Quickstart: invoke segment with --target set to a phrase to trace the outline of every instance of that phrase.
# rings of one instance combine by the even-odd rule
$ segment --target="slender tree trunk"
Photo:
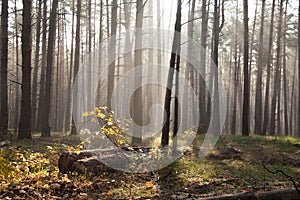
[[[79,70],[80,56],[80,31],[81,13],[81,0],[77,0],[77,17],[76,30],[75,47],[74,64],[74,68],[73,85],[75,81]],[[78,103],[76,98],[74,99],[73,100],[73,110],[72,123],[71,134],[77,134],[76,126],[75,125],[74,116],[76,117],[78,114]],[[73,90],[76,95],[78,94],[78,86],[76,85],[74,85],[74,89]]]
[[[23,6],[22,39],[22,91],[21,108],[21,112],[19,128],[19,132],[18,139],[31,139],[31,46],[32,48],[31,41],[32,26],[31,22],[32,0],[23,0]]]
[[[43,126],[42,122],[43,108],[43,104],[45,97],[45,84],[46,68],[47,50],[47,0],[44,0],[43,9],[43,24],[42,43],[42,63],[40,83],[39,96],[38,112],[37,123],[37,130],[40,131],[41,131]]]
[[[42,133],[42,137],[50,137],[50,129],[49,119],[50,115],[51,95],[52,76],[53,66],[53,53],[55,46],[56,25],[56,19],[58,3],[58,0],[53,0],[53,2],[50,16],[49,29],[48,45],[47,60],[46,76],[45,89],[45,96],[43,106],[42,124],[43,124]]]
[[[239,8],[238,7],[238,0],[237,3],[236,11],[235,36],[235,41],[234,64],[234,77],[233,86],[234,90],[233,101],[233,110],[232,117],[231,130],[231,134],[234,135],[236,134],[236,121],[237,103],[237,82],[238,76],[237,78],[238,72],[237,74],[238,62],[238,52],[237,35],[237,25]]]
[[[8,0],[2,0],[1,19],[1,55],[0,53],[1,58],[0,63],[1,71],[1,81],[0,86],[1,84],[1,92],[0,90],[1,98],[1,105],[0,112],[1,110],[0,127],[0,131],[6,132],[8,128],[8,117],[9,119],[8,110],[8,85],[7,81],[8,81],[7,77],[8,71]]]
[[[72,95],[71,91],[72,79],[73,66],[74,52],[74,29],[75,11],[75,0],[72,0],[72,23],[71,38],[71,42],[70,65],[70,70],[69,72],[67,92],[68,94],[66,106],[65,119],[65,131],[69,131],[70,130],[71,120],[71,109]]]
[[[256,87],[255,106],[255,124],[254,133],[257,134],[261,135],[262,129],[262,113],[263,115],[262,108],[263,108],[262,105],[263,104],[262,99],[262,74],[263,56],[264,30],[264,25],[265,5],[265,0],[262,0],[261,20],[260,34],[259,39],[259,43],[258,62],[257,78]]]
[[[206,104],[206,93],[205,88],[206,60],[207,39],[208,25],[208,17],[207,4],[206,0],[202,0],[202,12],[201,33],[201,39],[200,37],[201,43],[201,47],[203,48],[203,52],[201,52],[200,57],[201,62],[200,69],[202,70],[201,72],[203,75],[202,80],[200,77],[199,81],[200,83],[199,92],[199,105],[200,117],[197,134],[205,133],[207,130],[208,126],[207,126],[209,122],[208,117],[205,106]]]
[[[273,34],[274,20],[275,4],[275,0],[273,0],[272,7],[271,18],[269,42],[268,50],[267,65],[267,73],[266,88],[265,99],[264,114],[264,118],[262,135],[266,135],[268,127],[269,121],[269,104],[270,88],[269,90],[270,84],[270,78],[271,72],[270,74],[272,56],[272,52]]]
[[[287,23],[287,10],[288,0],[286,0],[285,13],[284,31],[284,41],[283,46],[284,44],[283,51],[283,82],[284,102],[284,123],[285,133],[284,131],[285,136],[287,136],[289,135],[289,131],[288,110],[288,102],[289,104],[288,97],[288,89],[287,84],[288,86],[287,77],[287,71],[286,66],[287,68],[286,59],[286,47],[286,41]]]
[[[36,44],[34,67],[33,77],[32,90],[32,117],[31,121],[32,131],[35,131],[36,129],[36,125],[37,107],[37,83],[38,75],[39,63],[40,45],[41,26],[42,10],[42,0],[39,0],[38,3],[38,9],[36,27],[36,41],[35,46]]]
[[[172,89],[171,91],[174,75],[175,66],[176,60],[176,56],[177,48],[178,50],[180,44],[181,22],[181,0],[177,0],[177,12],[176,17],[175,30],[172,48],[172,50],[170,62],[170,69],[168,75],[166,92],[165,97],[164,107],[165,115],[164,119],[165,119],[163,126],[162,132],[161,145],[163,147],[169,144],[170,121],[171,109],[171,97]]]
[[[297,128],[298,132],[298,136],[300,136],[300,3],[299,1],[298,16],[298,81],[299,79],[298,84],[298,130]]]
[[[111,110],[111,100],[114,87],[115,71],[115,62],[116,40],[117,22],[117,12],[118,4],[117,0],[113,0],[112,10],[111,17],[112,21],[111,22],[111,38],[109,42],[109,53],[110,59],[108,59],[112,61],[108,68],[108,76],[107,95],[107,105]]]
[[[252,29],[251,42],[250,49],[249,66],[249,87],[250,95],[249,110],[250,108],[249,114],[249,118],[250,118],[254,115],[255,111],[254,109],[254,112],[252,107],[253,105],[253,100],[251,98],[252,93],[254,93],[254,87],[251,87],[251,81],[253,81],[252,76],[252,69],[253,55],[254,41],[254,37],[256,33],[255,32],[257,19],[258,1],[259,0],[256,0],[255,9],[254,20]],[[254,121],[252,120],[251,119],[249,126],[249,130],[251,133],[251,128],[256,124],[252,122]]]
[[[249,57],[249,39],[248,20],[248,0],[244,0],[244,96],[243,105],[242,130],[242,135],[245,136],[249,136],[249,103],[250,99],[249,90],[248,63]]]
[[[89,92],[87,94],[87,101],[92,101],[93,95],[92,95],[94,91],[92,91],[92,75],[93,71],[92,60],[92,23],[91,21],[92,17],[91,10],[92,4],[91,0],[88,0],[88,65],[89,69],[87,73],[87,90],[89,90]],[[90,110],[94,109],[91,107],[86,108],[89,110]]]
[[[17,0],[15,0],[15,20],[16,38],[16,50],[15,48],[16,54],[16,59],[15,63],[16,67],[16,81],[19,82],[19,36],[18,38],[19,30],[18,14],[17,9]],[[16,132],[18,128],[18,127],[20,112],[19,105],[20,107],[19,96],[19,86],[20,88],[19,84],[17,84],[15,85],[16,89],[15,108],[15,111],[14,116],[15,114],[14,121],[14,126]]]
[[[278,92],[277,99],[278,97],[277,103],[278,101],[277,105],[278,103],[277,110],[277,120],[276,118],[277,126],[277,132],[276,130],[277,135],[281,135],[281,98],[282,100],[281,95],[281,82],[282,84],[281,78],[282,80],[281,76],[281,72],[282,67],[280,64],[279,71],[278,73],[280,74],[279,77],[280,78],[276,81],[280,82],[278,84]],[[282,59],[282,55],[281,53],[281,57]]]
[[[282,17],[283,11],[283,0],[280,0],[280,5],[279,10],[280,8],[279,17],[278,29],[277,40],[277,44],[276,55],[277,53],[276,60],[276,66],[274,80],[274,92],[272,100],[271,108],[270,135],[275,135],[275,118],[276,106],[278,106],[277,102],[276,102],[279,93],[278,90],[280,86],[280,82],[278,81],[281,75],[280,74],[281,56],[281,48],[282,30],[282,21],[283,15]]]
[[[296,50],[294,65],[293,74],[292,91],[291,98],[290,111],[291,109],[290,119],[290,124],[289,122],[290,126],[289,125],[290,129],[289,131],[292,136],[293,134],[294,129],[293,129],[296,124],[293,126],[294,122],[293,124],[294,120],[293,122],[294,117],[294,113],[296,113],[295,109],[294,104],[296,98],[294,97],[296,96],[295,93],[296,75],[296,67],[297,69],[296,65],[297,63],[298,47]]]
[[[222,0],[222,4],[218,3],[219,0],[215,0],[214,3],[214,16],[213,29],[213,33],[212,58],[214,62],[216,65],[216,70],[220,69],[219,68],[219,63],[218,59],[219,55],[218,50],[219,52],[219,36],[222,29],[224,25],[225,20],[224,11],[224,0]],[[212,135],[216,135],[220,134],[221,130],[220,123],[220,105],[219,82],[219,78],[218,71],[215,71],[214,82],[214,91],[213,98],[214,96],[213,106],[213,110],[212,121],[216,123],[213,128],[212,131]],[[222,14],[222,20],[220,25],[220,18]]]
[[[142,94],[142,90],[140,87],[133,95],[133,100],[134,106],[133,119],[134,121],[139,127],[135,127],[133,131],[132,144],[132,146],[137,146],[142,144],[142,130],[140,127],[143,126],[143,109]],[[143,16],[144,18],[143,9],[144,11],[143,4],[143,0],[137,0],[136,13],[136,24],[135,43],[134,62],[134,66],[139,68],[142,64],[142,42],[143,34],[141,29],[143,26]],[[142,83],[142,73],[140,70],[136,70],[134,76],[134,85],[141,85]]]

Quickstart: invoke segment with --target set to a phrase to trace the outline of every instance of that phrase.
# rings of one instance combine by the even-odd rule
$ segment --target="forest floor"
[[[299,183],[300,179],[300,139],[289,137],[267,137],[253,136],[247,137],[223,135],[216,146],[205,159],[200,159],[191,151],[169,166],[157,172],[141,174],[132,174],[111,170],[105,170],[96,176],[91,174],[79,175],[75,173],[62,175],[59,171],[57,163],[60,153],[67,150],[74,151],[79,142],[76,138],[60,133],[53,133],[51,138],[39,138],[39,134],[35,134],[33,140],[12,141],[10,145],[0,150],[0,199],[178,199],[197,198],[245,192],[254,192],[269,191],[294,188],[292,181],[281,173],[275,174],[268,172],[266,168],[272,171],[281,170]],[[201,137],[195,143],[196,147]]]

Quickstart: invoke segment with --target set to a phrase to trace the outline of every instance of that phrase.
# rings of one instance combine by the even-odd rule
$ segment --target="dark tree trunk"
[[[1,84],[0,82],[1,88],[1,92],[0,90],[1,98],[1,102],[0,100],[1,105],[0,112],[1,110],[0,127],[0,131],[6,132],[8,128],[8,85],[7,81],[8,65],[8,0],[2,0],[1,19],[1,55],[0,53],[1,58],[0,63],[1,71]]]
[[[73,84],[74,84],[77,75],[79,70],[80,54],[80,29],[81,11],[81,0],[77,0],[77,18],[76,31],[76,35],[75,42],[76,42],[75,46],[74,65]],[[78,115],[78,105],[76,97],[74,100],[73,98],[73,110],[72,125],[71,134],[77,134],[77,132],[74,119],[74,115]],[[77,94],[78,92],[78,87],[76,84],[73,89],[74,94]]]
[[[31,139],[31,46],[32,48],[31,41],[31,33],[32,29],[31,18],[32,4],[32,0],[23,0],[23,6],[22,39],[22,89],[21,108],[21,112],[19,128],[19,132],[18,139]]]
[[[180,43],[181,23],[181,0],[177,0],[177,12],[176,17],[175,30],[172,48],[172,50],[170,62],[170,69],[168,75],[166,92],[165,97],[164,107],[165,115],[164,119],[166,120],[163,125],[161,142],[161,146],[163,147],[169,144],[170,121],[170,117],[171,113],[170,114],[171,106],[171,97],[172,89],[171,91],[174,75],[175,66],[176,60],[176,52],[179,47]]]
[[[250,99],[249,90],[249,84],[248,69],[249,49],[249,38],[248,19],[248,0],[244,0],[244,93],[243,108],[242,127],[242,135],[245,136],[249,136],[249,103]]]
[[[45,96],[43,106],[42,125],[43,123],[42,132],[42,137],[50,137],[50,127],[49,120],[50,114],[51,94],[52,77],[53,63],[53,52],[55,47],[56,23],[57,8],[58,6],[58,0],[53,0],[52,8],[50,16],[49,29],[48,45],[47,58],[46,78],[45,87]]]
[[[270,135],[275,135],[275,125],[276,121],[275,117],[276,111],[276,106],[278,106],[277,102],[276,101],[278,97],[279,93],[280,82],[278,81],[281,76],[280,73],[281,57],[281,48],[282,30],[282,21],[283,15],[282,17],[283,11],[283,0],[280,0],[280,5],[279,9],[280,9],[279,15],[278,32],[277,37],[276,62],[276,66],[274,80],[274,93],[272,99],[271,108],[271,112],[270,131]]]
[[[199,90],[199,104],[200,118],[198,128],[198,134],[202,134],[206,132],[208,127],[209,119],[208,121],[209,116],[207,112],[205,107],[206,103],[205,79],[206,69],[206,56],[207,42],[208,22],[208,12],[206,8],[207,4],[206,0],[202,0],[202,12],[201,33],[201,39],[200,37],[201,42],[201,46],[203,49],[203,53],[202,51],[200,56],[201,62],[201,66],[202,74],[205,76],[199,79],[200,85]]]
[[[233,88],[234,88],[233,95],[233,104],[231,128],[231,134],[234,135],[236,134],[236,121],[237,115],[236,117],[237,109],[237,94],[238,76],[238,71],[237,73],[238,65],[238,50],[237,37],[238,15],[239,9],[238,4],[238,0],[237,3],[236,11],[235,32],[235,41],[234,64],[234,71]]]
[[[269,104],[270,88],[269,90],[270,84],[270,73],[272,57],[272,52],[273,34],[274,20],[275,4],[275,0],[273,0],[272,7],[271,21],[270,28],[269,44],[268,48],[267,67],[267,73],[266,88],[265,99],[264,114],[264,118],[262,135],[266,135],[268,127],[269,121]]]
[[[255,124],[254,133],[257,134],[261,135],[262,129],[262,104],[262,77],[263,53],[263,49],[264,37],[263,39],[264,33],[264,22],[265,4],[265,0],[262,0],[261,20],[260,34],[259,39],[259,43],[258,62],[257,78],[256,87],[255,106]]]

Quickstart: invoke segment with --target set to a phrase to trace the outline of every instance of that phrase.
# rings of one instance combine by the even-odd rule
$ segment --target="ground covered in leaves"
[[[60,153],[64,151],[79,151],[80,147],[78,139],[59,133],[54,133],[52,138],[39,138],[37,134],[32,141],[12,141],[11,145],[0,150],[0,199],[176,199],[197,198],[243,192],[247,191],[252,192],[267,191],[294,188],[292,181],[280,173],[275,175],[267,171],[266,168],[272,171],[281,170],[295,180],[298,184],[300,180],[300,140],[289,137],[264,137],[252,136],[248,138],[239,136],[222,136],[214,150],[204,159],[200,159],[196,156],[198,147],[201,142],[201,137],[195,142],[193,151],[188,152],[180,159],[165,169],[156,172],[144,174],[130,174],[117,171],[107,168],[103,169],[99,175],[85,174],[61,174],[58,169],[57,164]]]

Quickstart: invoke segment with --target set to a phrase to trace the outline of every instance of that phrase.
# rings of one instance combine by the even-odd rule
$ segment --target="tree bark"
[[[277,53],[276,60],[276,66],[274,80],[274,93],[272,99],[271,108],[271,112],[270,131],[270,135],[275,135],[275,126],[276,120],[275,118],[276,106],[278,106],[277,101],[276,101],[278,97],[279,92],[280,82],[278,81],[281,76],[280,73],[281,57],[282,59],[281,52],[282,44],[281,46],[282,34],[282,21],[283,15],[282,17],[283,11],[283,0],[280,0],[280,5],[279,10],[280,8],[279,17],[278,29],[277,40],[277,44],[276,55]]]
[[[114,87],[115,71],[115,59],[116,43],[117,20],[117,14],[118,2],[117,0],[113,0],[112,5],[111,22],[111,37],[109,41],[109,52],[110,60],[113,62],[109,65],[108,70],[108,76],[107,95],[107,101],[106,103],[109,109],[110,108],[111,110],[111,100]]]
[[[74,65],[73,81],[73,85],[75,81],[79,70],[80,54],[80,32],[81,14],[81,0],[77,0],[77,17],[75,43],[76,43],[75,46]],[[74,99],[73,100],[73,110],[72,123],[71,134],[75,135],[77,132],[74,119],[74,116],[78,115],[78,103],[76,98]],[[76,96],[78,92],[78,86],[76,85],[74,85],[73,91]]]
[[[69,131],[70,130],[71,120],[71,108],[72,96],[71,89],[72,81],[72,77],[74,53],[74,28],[75,10],[75,0],[72,0],[72,21],[71,38],[71,43],[70,64],[70,68],[68,80],[67,92],[68,94],[66,106],[67,106],[65,114],[65,131]]]
[[[56,23],[56,19],[58,3],[58,0],[53,0],[52,8],[50,16],[49,29],[48,45],[47,60],[46,76],[45,89],[45,95],[43,107],[42,124],[43,124],[42,133],[42,137],[50,137],[50,127],[49,120],[50,114],[51,94],[52,79],[53,61],[53,52],[55,47]]]
[[[272,7],[271,18],[269,42],[268,50],[267,65],[267,75],[266,86],[265,99],[264,114],[264,118],[262,135],[266,135],[268,127],[269,121],[269,98],[270,88],[269,90],[270,84],[270,73],[272,56],[272,52],[273,34],[274,20],[275,4],[275,0],[273,0]]]
[[[236,121],[237,115],[236,117],[237,109],[237,94],[238,76],[238,72],[237,74],[238,68],[238,50],[237,37],[238,15],[239,9],[238,4],[238,0],[237,3],[236,9],[235,34],[235,41],[234,64],[234,74],[233,89],[234,87],[233,96],[233,105],[231,127],[231,134],[234,135],[236,134]]]
[[[244,0],[244,96],[243,105],[242,130],[242,135],[245,136],[249,136],[249,103],[250,99],[249,90],[248,63],[249,55],[249,38],[248,19],[248,0]],[[264,0],[263,0],[263,4],[264,2]]]
[[[208,17],[207,4],[206,0],[202,0],[202,12],[201,33],[201,39],[200,37],[201,43],[201,47],[203,48],[203,52],[201,52],[200,57],[201,62],[200,69],[203,71],[201,72],[204,76],[203,77],[199,79],[200,85],[199,90],[199,105],[200,117],[197,134],[202,134],[206,132],[208,126],[207,126],[209,122],[208,117],[209,116],[207,112],[206,111],[206,106],[205,108],[206,102],[205,79],[207,77],[205,76],[206,72],[206,56],[207,42],[208,22]]]
[[[40,45],[41,26],[42,10],[42,0],[39,0],[38,3],[38,9],[36,25],[36,41],[35,46],[36,48],[35,53],[34,70],[33,74],[32,91],[32,115],[31,121],[32,131],[35,131],[36,129],[36,125],[37,107],[37,87],[39,64]]]
[[[133,97],[134,108],[133,117],[134,122],[140,127],[135,126],[134,130],[133,131],[132,142],[132,146],[137,146],[142,144],[142,130],[143,122],[143,105],[142,92],[142,88],[139,88],[134,92]],[[135,42],[134,63],[135,68],[136,67],[140,67],[142,64],[142,54],[143,52],[141,48],[142,47],[142,43],[143,33],[141,29],[143,26],[144,9],[143,0],[137,0],[136,13],[136,25]],[[142,79],[143,73],[139,70],[135,70],[134,73],[134,85],[138,86],[142,85]]]
[[[18,139],[31,139],[31,46],[32,48],[31,39],[32,29],[31,18],[32,4],[32,0],[23,0],[23,12],[22,17],[23,15],[22,24],[22,84],[21,113],[19,127],[19,132]]]
[[[0,62],[1,72],[1,79],[0,77],[1,83],[0,82],[1,88],[1,92],[0,90],[1,98],[1,102],[0,100],[1,105],[0,109],[1,113],[0,124],[0,131],[6,132],[8,128],[8,85],[7,81],[8,81],[7,77],[8,71],[8,0],[2,0],[1,17],[1,55],[0,53],[1,58]]]
[[[286,54],[287,54],[286,50],[287,48],[286,43],[287,21],[287,10],[288,0],[286,0],[285,13],[284,31],[283,56],[283,82],[284,102],[284,127],[285,133],[284,131],[285,136],[288,136],[289,134],[289,129],[288,112],[288,102],[289,104],[288,97],[288,88],[287,73]]]
[[[262,131],[262,106],[263,102],[262,101],[262,77],[263,53],[264,33],[264,26],[265,6],[265,0],[262,0],[261,20],[260,34],[259,39],[259,43],[258,62],[257,78],[256,87],[255,106],[255,124],[254,133],[257,134],[261,135]]]
[[[40,131],[41,131],[43,126],[42,122],[43,108],[43,104],[45,96],[45,81],[46,71],[47,43],[47,0],[44,0],[43,3],[43,17],[42,43],[42,59],[40,80],[39,97],[38,109],[37,122],[37,130]]]
[[[298,16],[298,80],[300,80],[300,3],[299,1]],[[300,81],[298,81],[298,130],[297,128],[298,132],[298,136],[300,136]]]
[[[168,75],[166,92],[165,97],[164,107],[165,115],[164,119],[165,119],[163,126],[162,132],[161,145],[163,147],[168,145],[169,143],[170,122],[170,118],[171,112],[170,113],[171,107],[171,97],[172,89],[171,91],[174,75],[175,66],[176,60],[176,56],[177,48],[178,50],[180,44],[181,22],[181,0],[177,0],[177,10],[176,17],[175,30],[173,42],[172,46],[172,50],[170,62],[170,69]]]
[[[15,0],[15,20],[16,38],[16,50],[15,48],[16,55],[16,59],[15,63],[16,67],[16,81],[19,82],[19,40],[18,36],[19,32],[19,24],[18,20],[17,5],[17,0]],[[16,132],[18,128],[18,126],[20,113],[20,109],[19,95],[20,97],[19,92],[20,88],[19,84],[16,84],[15,86],[16,92],[15,105],[14,122],[14,127]]]

